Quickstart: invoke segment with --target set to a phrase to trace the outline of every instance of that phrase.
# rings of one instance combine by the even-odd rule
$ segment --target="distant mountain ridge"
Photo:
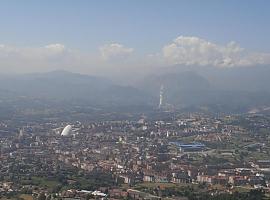
[[[111,81],[105,78],[79,74],[65,71],[52,71],[54,72],[19,75],[6,77],[0,77],[0,89],[1,89],[13,92],[19,95],[49,99],[54,99],[68,101],[79,101],[87,102],[90,104],[102,105],[103,104],[135,104],[146,104],[148,103],[143,92],[135,88],[131,87],[125,87],[116,85]]]
[[[169,68],[161,73],[147,76],[136,84],[132,86],[124,85],[120,85],[106,78],[62,71],[55,71],[51,72],[8,76],[0,76],[0,98],[5,100],[14,98],[17,96],[26,96],[32,98],[36,98],[61,102],[74,102],[78,104],[101,106],[115,106],[119,107],[140,106],[140,107],[149,106],[156,110],[159,102],[159,91],[162,84],[164,87],[164,102],[172,105],[176,108],[182,109],[191,108],[191,110],[202,107],[220,111],[237,111],[246,112],[255,108],[262,108],[270,106],[270,80],[268,77],[270,74],[270,68],[265,67],[251,68],[219,69],[207,68],[199,68],[195,70],[182,70]]]
[[[178,74],[188,72],[192,72],[207,79],[212,86],[218,89],[227,90],[256,91],[266,91],[270,92],[270,66],[264,65],[244,67],[229,67],[231,68],[226,67],[220,68],[209,66],[183,66],[175,65],[175,66],[160,68],[157,70],[161,75],[168,74]]]
[[[205,67],[191,68],[193,70],[174,68],[165,68],[162,73],[146,77],[139,86],[141,89],[144,88],[158,99],[159,91],[161,85],[164,85],[164,101],[177,107],[200,107],[200,106],[224,109],[229,110],[239,110],[244,111],[254,107],[263,106],[270,106],[270,68],[265,66],[259,66],[261,67],[239,68],[232,68],[226,69],[222,68],[218,69],[209,68]]]

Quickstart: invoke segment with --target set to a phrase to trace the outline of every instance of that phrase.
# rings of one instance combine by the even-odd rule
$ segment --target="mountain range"
[[[256,108],[269,106],[270,102],[270,81],[269,77],[270,73],[270,68],[266,66],[243,68],[205,68],[195,67],[183,68],[175,66],[170,68],[164,69],[159,73],[153,73],[139,79],[136,84],[130,85],[117,84],[117,81],[108,79],[104,77],[99,77],[68,72],[66,71],[56,71],[45,73],[41,73],[18,75],[0,75],[0,99],[13,98],[21,96],[64,102],[72,102],[81,103],[98,106],[117,106],[121,107],[130,106],[148,106],[157,107],[159,100],[159,91],[162,84],[164,87],[164,102],[178,108],[192,108],[207,107],[221,112],[231,110],[237,112],[247,111]]]

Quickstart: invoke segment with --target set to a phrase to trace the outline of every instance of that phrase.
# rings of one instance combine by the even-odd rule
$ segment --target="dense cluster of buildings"
[[[120,190],[120,184],[126,184],[130,188],[140,183],[150,182],[155,183],[196,184],[220,185],[227,189],[240,186],[251,188],[259,187],[269,191],[270,171],[270,160],[262,158],[249,157],[248,149],[244,152],[236,148],[230,150],[230,145],[235,138],[241,138],[239,145],[245,146],[263,142],[257,141],[249,142],[251,132],[245,127],[238,124],[229,123],[228,117],[220,118],[211,117],[198,114],[194,114],[183,117],[172,117],[163,121],[150,120],[143,118],[137,121],[111,121],[84,123],[76,122],[70,125],[63,123],[34,124],[21,127],[19,131],[15,131],[7,124],[1,122],[1,154],[0,167],[1,171],[0,182],[0,193],[6,193],[20,191],[30,188],[37,193],[47,192],[46,185],[40,189],[35,187],[32,177],[55,177],[58,172],[72,170],[81,170],[87,173],[92,173],[97,171],[111,174],[117,186],[101,191],[82,191],[75,188],[67,190],[57,191],[61,197],[76,197],[85,195],[96,196],[120,196],[135,195],[135,190]],[[264,154],[269,153],[269,139],[268,143],[259,146],[252,151]],[[24,181],[28,179],[33,181],[16,184],[23,177]],[[225,144],[223,147],[216,144]]]

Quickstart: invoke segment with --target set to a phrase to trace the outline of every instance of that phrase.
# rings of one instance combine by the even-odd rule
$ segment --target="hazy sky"
[[[42,0],[2,0],[0,4],[0,68],[2,73],[48,71],[58,69],[65,69],[85,73],[93,73],[113,70],[114,71],[130,68],[134,69],[149,66],[159,66],[179,64],[184,65],[210,65],[218,67],[224,67],[245,66],[270,63],[270,28],[269,24],[270,18],[270,0],[225,0],[221,1],[213,0],[133,0]]]

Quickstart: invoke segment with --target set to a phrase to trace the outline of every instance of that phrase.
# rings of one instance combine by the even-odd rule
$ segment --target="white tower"
[[[159,107],[160,109],[163,105],[163,100],[164,88],[163,83],[160,88],[160,94]]]

